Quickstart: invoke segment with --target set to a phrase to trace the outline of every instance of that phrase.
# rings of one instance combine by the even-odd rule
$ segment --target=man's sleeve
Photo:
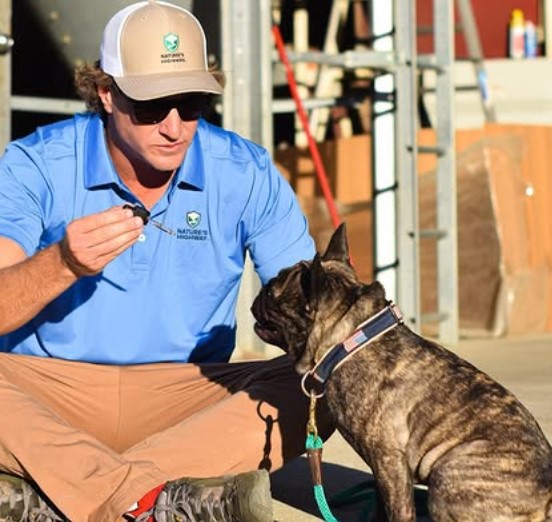
[[[39,244],[43,228],[43,209],[48,199],[46,185],[38,167],[31,157],[17,147],[10,147],[0,161],[0,236],[8,238],[18,243],[29,256],[35,253]]]
[[[253,199],[254,212],[251,218],[250,234],[248,235],[247,246],[256,270],[263,284],[277,275],[279,271],[300,261],[312,259],[315,253],[315,244],[309,232],[308,222],[290,185],[277,170],[267,154],[266,161],[266,168],[260,174],[260,178]]]

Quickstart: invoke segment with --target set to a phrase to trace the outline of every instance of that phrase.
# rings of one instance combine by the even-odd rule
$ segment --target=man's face
[[[137,163],[163,172],[172,171],[180,166],[197,129],[198,119],[206,106],[207,98],[203,95],[182,95],[143,102],[139,102],[129,99],[115,87],[111,89],[99,91],[107,113],[110,114],[108,125],[108,138],[112,145],[126,156],[133,165]]]

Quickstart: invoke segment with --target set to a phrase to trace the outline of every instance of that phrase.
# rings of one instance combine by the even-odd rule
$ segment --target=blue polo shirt
[[[262,282],[266,282],[283,268],[314,255],[315,249],[306,220],[288,183],[276,170],[266,150],[230,132],[200,121],[196,135],[170,187],[152,210],[152,217],[174,230],[177,234],[172,237],[148,223],[140,240],[106,266],[99,275],[81,278],[26,325],[0,339],[0,351],[116,365],[167,361],[196,362],[228,361],[234,347],[236,326],[235,312],[238,291],[247,250]],[[117,175],[107,151],[101,120],[97,115],[83,114],[70,119],[41,128],[31,135],[10,144],[0,162],[0,235],[17,241],[29,256],[63,238],[67,225],[73,220],[120,204],[139,202]]]

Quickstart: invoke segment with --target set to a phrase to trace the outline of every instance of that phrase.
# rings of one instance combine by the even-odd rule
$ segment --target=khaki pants
[[[259,468],[274,470],[304,452],[305,430],[308,414],[308,399],[301,391],[299,378],[285,356],[270,360],[203,365],[167,363],[117,367],[0,353],[0,470],[33,480],[72,522],[96,521],[113,522],[144,494],[161,483],[182,477],[202,477],[241,472]],[[318,428],[325,439],[333,429],[323,405],[319,400]]]

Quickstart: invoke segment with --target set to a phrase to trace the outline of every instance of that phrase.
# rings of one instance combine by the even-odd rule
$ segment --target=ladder
[[[496,122],[496,115],[494,105],[489,92],[488,79],[483,56],[479,34],[472,7],[472,0],[455,0],[455,4],[458,9],[459,21],[457,27],[459,32],[463,34],[467,50],[467,60],[473,65],[475,82],[474,84],[466,85],[455,85],[455,91],[477,91],[481,105],[484,121],[488,123]],[[433,88],[425,86],[424,77],[422,72],[420,84],[420,91],[421,96],[428,93],[435,93]]]
[[[449,344],[455,344],[459,336],[458,304],[455,129],[454,122],[454,91],[452,70],[454,65],[454,0],[433,0],[433,19],[434,53],[427,56],[417,55],[416,12],[412,2],[395,2],[392,28],[382,26],[375,35],[393,32],[395,51],[403,54],[393,78],[392,85],[380,88],[376,78],[374,99],[379,100],[385,94],[396,93],[391,103],[374,102],[374,200],[375,218],[374,241],[375,277],[383,281],[386,288],[395,286],[396,299],[403,312],[407,325],[420,332],[424,321],[438,322],[438,339]],[[436,122],[437,145],[433,147],[419,147],[417,142],[418,124],[418,75],[425,70],[433,70],[436,75]],[[434,154],[437,159],[436,179],[438,196],[436,204],[437,226],[435,230],[421,230],[419,222],[419,195],[417,164],[419,154]],[[438,309],[432,317],[422,317],[421,294],[420,242],[429,238],[437,239],[437,293]],[[386,163],[389,153],[389,142],[392,138],[395,151],[395,178],[391,178],[391,169]],[[390,238],[396,229],[395,244]],[[384,125],[382,120],[393,120]],[[392,130],[384,132],[392,124]],[[382,80],[389,81],[384,74]]]
[[[468,52],[469,58],[472,62],[474,66],[478,90],[479,90],[482,107],[487,122],[496,122],[496,113],[489,93],[487,73],[484,64],[479,34],[472,7],[471,0],[456,0],[456,4],[458,8],[459,14]]]
[[[395,138],[397,181],[395,205],[397,238],[395,264],[387,237],[390,228],[377,224],[386,218],[378,207],[390,207],[379,203],[392,188],[388,175],[379,173],[377,155],[386,155],[389,145],[377,143],[390,138],[374,129],[375,183],[374,201],[375,215],[375,274],[378,279],[386,279],[396,266],[395,282],[397,299],[410,326],[419,331],[424,323],[438,323],[438,339],[448,344],[456,344],[459,338],[459,312],[456,163],[454,113],[454,92],[453,69],[455,61],[454,44],[454,0],[433,0],[433,30],[434,52],[430,55],[418,55],[416,50],[415,11],[407,3],[395,5],[395,48],[405,55],[394,76],[395,104]],[[496,117],[489,93],[480,42],[470,0],[456,0],[470,60],[474,66],[480,98],[486,121],[495,121]],[[417,142],[417,120],[412,117],[417,108],[417,75],[425,70],[432,70],[435,74],[436,111],[435,126],[437,139],[434,147],[420,147]],[[419,218],[417,159],[419,154],[431,154],[436,156],[436,229],[420,229]],[[437,311],[422,316],[420,252],[420,241],[436,241],[437,262],[436,275]],[[375,123],[380,115],[375,110]]]
[[[459,338],[459,314],[457,217],[456,213],[457,201],[454,113],[454,94],[458,87],[454,85],[452,68],[454,63],[454,5],[458,8],[461,29],[464,35],[469,61],[473,64],[476,82],[471,88],[478,91],[485,122],[496,122],[496,115],[489,93],[487,75],[484,64],[480,40],[470,0],[455,0],[455,2],[441,2],[434,0],[434,54],[429,57],[420,57],[420,69],[432,68],[436,75],[436,123],[437,143],[435,147],[418,147],[418,154],[435,154],[437,159],[436,178],[436,212],[437,224],[435,229],[427,230],[421,229],[413,223],[414,228],[410,234],[415,244],[412,248],[413,263],[419,263],[419,241],[435,241],[437,252],[436,282],[437,298],[437,311],[422,315],[419,301],[414,303],[419,311],[415,316],[419,326],[425,323],[437,323],[439,338],[448,343],[455,344]],[[415,271],[420,274],[419,265]]]
[[[323,52],[327,54],[338,54],[337,37],[338,30],[343,26],[347,14],[349,4],[349,0],[334,0],[331,8],[327,30],[323,47]],[[341,76],[336,74],[336,69],[331,67],[326,64],[321,64],[318,77],[314,91],[314,98],[320,98],[330,96],[338,96],[341,94],[335,87],[339,84],[335,81]],[[330,114],[330,109],[327,107],[315,109],[311,112],[309,124],[315,138],[319,141],[324,140]]]

